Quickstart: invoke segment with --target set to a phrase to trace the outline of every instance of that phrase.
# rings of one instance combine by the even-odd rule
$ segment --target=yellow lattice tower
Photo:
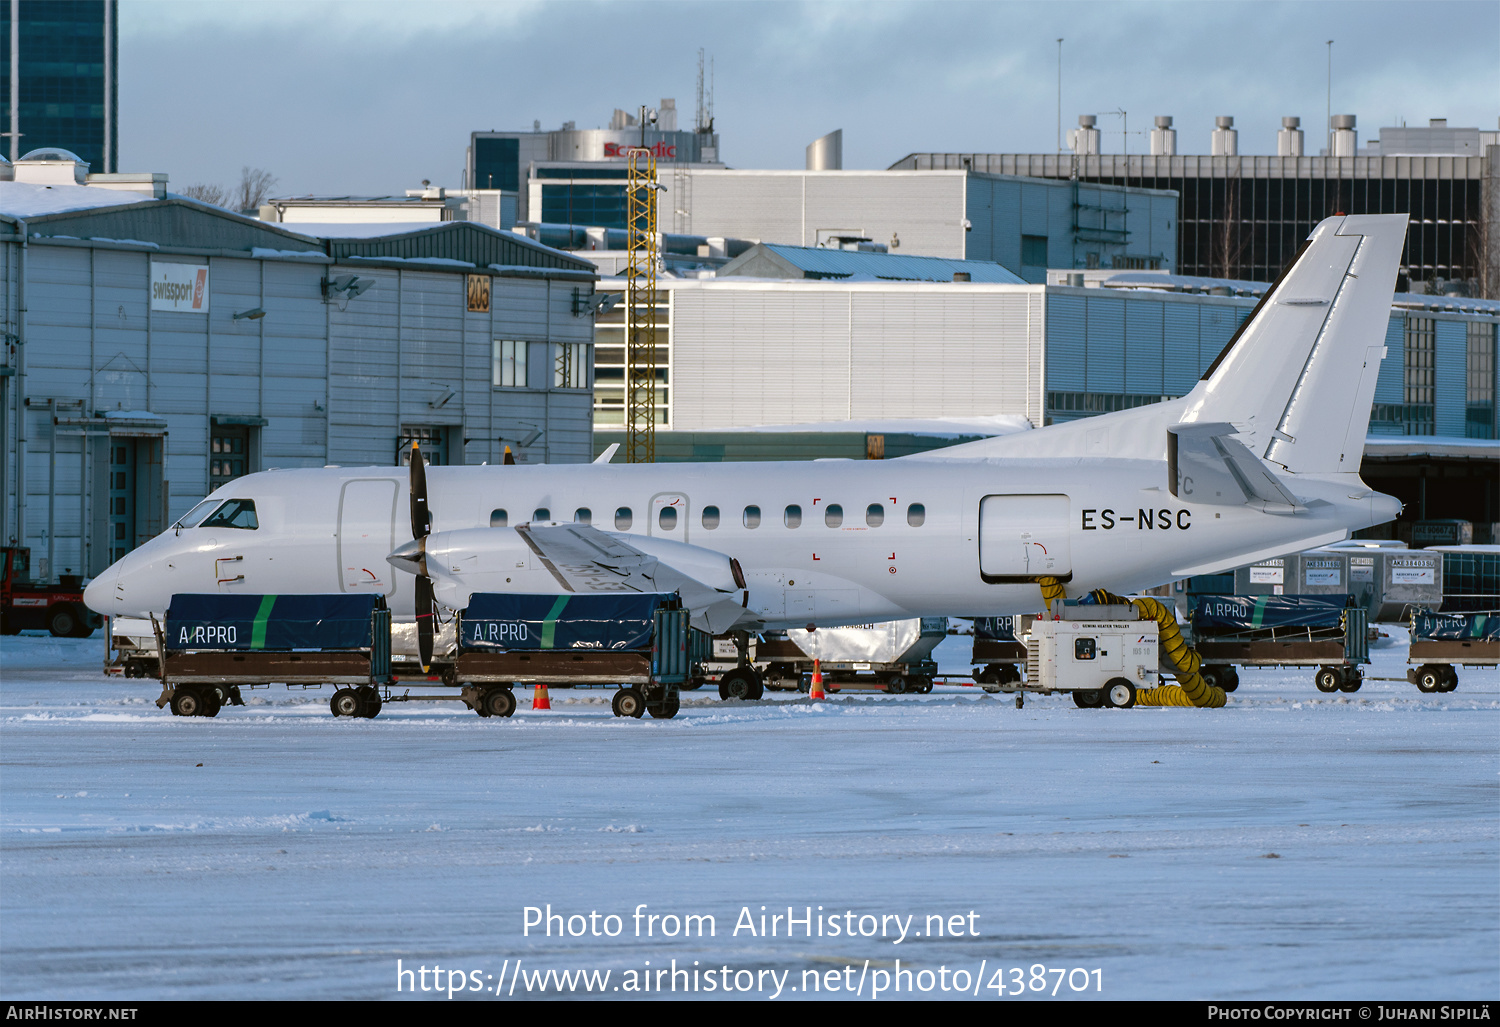
[[[632,148],[630,152],[627,193],[627,247],[629,255],[626,298],[626,462],[654,462],[654,436],[656,420],[656,269],[658,257],[656,160],[650,149]]]

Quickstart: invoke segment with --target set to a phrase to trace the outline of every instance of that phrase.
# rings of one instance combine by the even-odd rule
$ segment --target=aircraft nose
[[[114,616],[119,603],[117,597],[122,597],[123,593],[118,589],[120,573],[117,565],[113,565],[97,577],[84,589],[83,596],[85,605],[94,612],[104,616]]]

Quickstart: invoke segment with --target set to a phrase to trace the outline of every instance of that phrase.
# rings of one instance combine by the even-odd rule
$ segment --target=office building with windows
[[[118,171],[118,0],[27,0],[23,3],[0,3],[0,133],[5,140],[3,153],[13,162],[21,155],[35,150],[61,148],[77,154],[95,174]]]

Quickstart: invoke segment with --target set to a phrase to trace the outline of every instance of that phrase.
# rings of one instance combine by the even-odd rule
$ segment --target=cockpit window
[[[254,501],[249,499],[230,499],[210,516],[202,521],[201,527],[223,527],[253,530],[259,528]]]
[[[213,510],[222,502],[217,499],[210,499],[199,503],[184,516],[177,521],[175,526],[182,528],[194,528]]]

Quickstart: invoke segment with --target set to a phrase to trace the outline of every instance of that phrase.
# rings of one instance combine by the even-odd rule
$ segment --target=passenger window
[[[1075,638],[1075,660],[1092,660],[1096,658],[1096,650],[1095,639],[1086,637]]]
[[[489,522],[490,527],[504,527],[508,526],[508,512],[504,509],[493,509],[490,515]]]
[[[706,529],[712,530],[718,528],[720,521],[720,509],[716,506],[708,506],[703,509],[702,516],[702,526]]]
[[[251,530],[259,528],[254,501],[247,499],[231,499],[202,522],[201,527],[222,527]]]
[[[627,507],[619,507],[615,513],[614,522],[616,530],[621,531],[625,531],[629,530],[633,522],[633,518],[631,509]]]
[[[749,529],[753,529],[759,526],[761,519],[761,512],[759,507],[754,505],[744,507],[743,518],[744,526]]]
[[[537,508],[533,513],[532,522],[542,521],[543,522],[551,520],[550,508]]]
[[[838,504],[830,504],[825,511],[825,525],[831,528],[836,528],[841,526],[843,518],[843,513],[842,506]]]
[[[925,506],[919,503],[915,503],[908,506],[907,517],[907,522],[909,526],[916,527],[922,526],[925,520]]]
[[[580,508],[575,511],[574,521],[583,524],[592,524],[592,516],[591,509],[587,508]]]
[[[785,510],[784,518],[785,527],[794,529],[800,526],[802,518],[802,510],[800,505],[788,505]]]
[[[878,527],[882,525],[884,516],[883,506],[879,504],[871,504],[867,507],[866,518],[867,527]]]
[[[678,517],[677,510],[673,507],[662,507],[659,513],[659,527],[663,530],[670,531],[675,529]]]

